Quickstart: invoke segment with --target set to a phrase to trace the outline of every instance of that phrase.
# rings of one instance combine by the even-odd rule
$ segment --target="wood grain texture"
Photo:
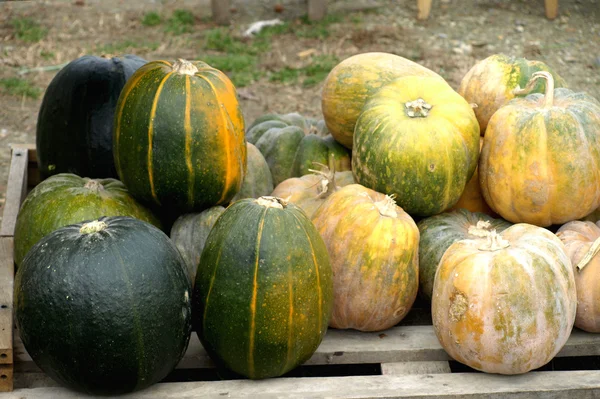
[[[13,390],[13,364],[2,364],[0,367],[0,392],[9,392]]]
[[[451,373],[450,364],[446,361],[418,361],[416,362],[405,362],[383,363],[381,365],[381,371],[383,375],[403,375],[426,374],[430,374]]]
[[[0,237],[0,365],[9,364],[13,364],[13,297],[14,275],[13,244],[13,237]],[[3,381],[0,375],[0,383]]]
[[[545,9],[546,17],[551,20],[556,18],[558,14],[558,0],[545,0]]]
[[[2,221],[0,228],[0,236],[13,236],[16,220],[20,206],[26,194],[27,186],[28,158],[28,150],[21,148],[13,148],[12,153],[11,162],[10,166],[4,207]]]

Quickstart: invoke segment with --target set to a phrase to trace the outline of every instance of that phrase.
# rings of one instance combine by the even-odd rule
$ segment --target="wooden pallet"
[[[437,340],[432,326],[430,312],[424,307],[416,306],[398,326],[379,333],[368,333],[330,329],[314,355],[305,364],[283,377],[259,381],[240,379],[219,373],[193,332],[187,351],[175,370],[163,381],[147,389],[124,397],[153,399],[166,398],[353,398],[559,398],[565,397],[584,398],[600,398],[600,335],[591,334],[575,329],[564,347],[554,360],[540,370],[517,376],[492,375],[476,372],[450,359]],[[14,227],[19,206],[29,189],[39,182],[36,152],[33,145],[13,145],[6,200],[0,232],[1,257],[0,270],[0,390],[8,393],[0,394],[2,398],[20,399],[49,398],[71,399],[85,396],[62,387],[47,376],[33,363],[14,329],[12,316],[14,267],[12,252]]]

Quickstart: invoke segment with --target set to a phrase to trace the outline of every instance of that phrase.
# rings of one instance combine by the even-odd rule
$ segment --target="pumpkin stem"
[[[104,190],[104,186],[99,182],[97,180],[89,179],[83,187],[92,191],[98,192]]]
[[[584,256],[578,263],[576,267],[578,271],[580,271],[597,255],[600,250],[600,237],[594,241],[594,242]]]
[[[288,203],[287,201],[281,198],[272,196],[263,196],[255,200],[256,203],[260,205],[268,208],[272,208],[283,209],[287,207]]]
[[[432,106],[426,102],[421,98],[417,99],[417,100],[405,103],[406,113],[409,117],[413,118],[418,117],[427,117],[429,112],[432,108]]]
[[[491,224],[489,221],[479,220],[476,225],[473,225],[469,226],[468,230],[468,234],[479,237],[487,237],[490,231]]]
[[[329,166],[324,165],[318,162],[313,161],[313,164],[321,167],[321,170],[311,169],[307,170],[313,173],[322,176],[322,178],[317,184],[319,185],[317,198],[326,198],[338,189],[336,184],[335,171],[335,156],[332,152],[329,155]]]
[[[554,96],[554,80],[552,74],[546,71],[539,71],[534,73],[533,73],[530,79],[525,88],[516,88],[513,92],[514,95],[525,95],[530,93],[533,89],[535,85],[537,80],[541,78],[546,80],[546,89],[544,95],[544,107],[548,108],[553,106]]]
[[[395,194],[390,195],[385,195],[385,198],[380,201],[374,203],[375,207],[379,210],[380,215],[393,218],[397,218],[398,216],[396,209]]]
[[[105,222],[97,220],[96,220],[83,224],[79,231],[82,234],[91,234],[99,232],[107,228],[107,224]]]
[[[178,60],[174,62],[172,66],[173,71],[180,74],[184,74],[193,76],[194,74],[198,72],[198,68],[190,62],[186,60],[182,59],[176,59]]]
[[[510,245],[509,241],[504,239],[497,233],[495,229],[487,232],[485,235],[488,238],[485,244],[478,248],[479,250],[488,251],[495,251],[509,247]]]

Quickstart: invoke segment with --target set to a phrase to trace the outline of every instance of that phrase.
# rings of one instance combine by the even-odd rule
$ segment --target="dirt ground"
[[[600,0],[560,0],[559,17],[552,21],[545,19],[543,0],[435,0],[429,21],[416,21],[416,1],[330,1],[330,11],[337,17],[313,28],[323,30],[323,34],[296,35],[293,30],[271,37],[269,49],[258,55],[257,71],[276,71],[309,63],[313,57],[331,56],[338,61],[360,52],[383,51],[397,54],[418,62],[442,75],[455,89],[465,74],[477,61],[497,52],[544,61],[558,71],[573,89],[587,92],[600,100]],[[22,78],[30,90],[12,91],[0,85],[0,198],[4,197],[8,168],[10,143],[34,143],[37,114],[44,91],[57,70],[18,72],[28,69],[60,65],[83,55],[113,50],[137,54],[149,60],[182,58],[201,59],[207,53],[205,33],[216,26],[210,21],[209,0],[94,0],[54,0],[50,1],[0,1],[0,79]],[[255,74],[258,80],[240,88],[242,109],[248,123],[261,114],[269,112],[298,112],[315,117],[320,116],[320,83],[307,87],[300,81],[273,81],[268,74]],[[162,26],[148,26],[142,22],[145,14],[152,11],[165,16],[179,9],[189,10],[195,18],[187,31],[178,35],[165,31]],[[41,40],[32,42],[19,37],[16,20],[33,20],[44,33]],[[231,35],[238,37],[249,24],[249,17],[237,14],[230,29]],[[295,25],[302,29],[300,21],[289,21]]]

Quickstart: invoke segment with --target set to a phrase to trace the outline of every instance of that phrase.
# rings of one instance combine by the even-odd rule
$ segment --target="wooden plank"
[[[308,16],[309,20],[320,20],[324,18],[327,12],[327,0],[308,0]]]
[[[0,364],[13,364],[13,298],[14,276],[13,237],[0,237]]]
[[[417,19],[421,20],[425,20],[428,19],[430,12],[431,8],[432,0],[417,0],[417,6],[418,10]]]
[[[138,392],[120,397],[127,399],[195,399],[224,397],[231,398],[259,398],[263,399],[280,398],[288,399],[323,398],[405,398],[422,399],[429,398],[462,399],[473,397],[484,399],[508,398],[515,399],[527,399],[536,398],[553,399],[569,397],[584,399],[598,398],[600,394],[600,369],[590,371],[564,371],[534,372],[513,376],[494,375],[481,373],[467,373],[389,376],[383,375],[375,376],[326,377],[304,378],[278,378],[254,381],[250,380],[239,380],[169,383],[160,383]],[[64,388],[51,387],[47,388],[19,389],[2,397],[8,399],[41,399],[54,398],[69,399],[82,398],[82,394]]]
[[[0,236],[10,236],[14,235],[16,220],[21,203],[26,194],[27,186],[28,156],[28,150],[20,148],[16,148],[12,150],[12,154],[4,207],[2,221],[0,228]]]
[[[381,370],[383,375],[398,375],[421,374],[430,374],[451,373],[450,364],[446,361],[417,361],[415,362],[405,362],[383,363],[381,365]]]
[[[545,0],[545,9],[546,17],[551,20],[556,18],[558,14],[558,0]]]
[[[13,390],[13,364],[2,364],[0,367],[0,392],[9,392]]]
[[[228,25],[230,22],[230,0],[211,0],[212,16],[216,23],[223,25]]]

